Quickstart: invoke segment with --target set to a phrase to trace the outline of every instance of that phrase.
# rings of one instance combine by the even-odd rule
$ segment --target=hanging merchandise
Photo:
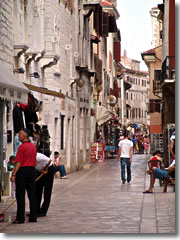
[[[20,103],[16,103],[16,104],[13,110],[13,119],[14,131],[15,135],[17,132],[18,134],[20,130],[26,126],[24,126],[23,115],[22,113],[23,109],[21,107]]]
[[[38,117],[36,112],[38,111],[39,105],[39,101],[35,98],[34,97],[30,92],[28,95],[28,103],[26,109],[24,111],[25,116],[26,128],[28,128],[30,131],[30,136],[34,136],[33,135],[32,123],[35,124],[38,122]]]
[[[49,132],[47,126],[48,125],[43,125],[40,133],[40,146],[39,144],[37,151],[38,149],[38,152],[42,153],[48,157],[50,157],[51,154],[50,149],[50,137]]]

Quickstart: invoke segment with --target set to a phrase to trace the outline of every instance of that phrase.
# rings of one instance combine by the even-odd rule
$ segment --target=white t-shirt
[[[170,138],[170,140],[175,140],[175,135],[172,135]]]
[[[37,162],[36,160],[36,164],[35,168],[37,171],[41,171],[45,168],[48,163],[50,159],[50,158],[43,154],[39,153],[37,153],[36,158]],[[52,164],[52,162],[51,162],[49,166],[53,165]]]
[[[119,146],[121,149],[121,153],[120,157],[129,158],[130,158],[130,153],[129,155],[130,147],[133,147],[133,142],[127,139],[124,139],[119,142]]]

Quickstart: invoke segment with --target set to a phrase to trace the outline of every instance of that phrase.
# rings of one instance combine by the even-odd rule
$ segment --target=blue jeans
[[[58,166],[54,166],[55,168],[55,172],[58,172],[59,170],[60,174],[61,177],[66,176],[66,171],[64,165],[63,164]]]
[[[131,167],[130,158],[125,158],[121,157],[120,159],[121,169],[121,177],[122,181],[126,182],[124,181],[126,181],[125,174],[125,166],[127,166],[127,181],[130,182],[131,180]]]

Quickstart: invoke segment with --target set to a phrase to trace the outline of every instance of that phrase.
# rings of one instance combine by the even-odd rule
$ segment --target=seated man
[[[60,163],[62,162],[62,158],[59,158],[59,152],[55,151],[54,154],[53,165],[54,163],[55,171],[58,172],[58,170],[60,174],[60,178],[63,179],[68,179],[67,175],[66,174],[66,170],[64,164]]]
[[[152,167],[156,167],[161,168],[159,167],[163,165],[162,164],[161,152],[158,150],[157,151],[153,153],[153,155],[148,162],[149,167],[150,169],[145,172],[150,175],[151,173],[151,171]],[[160,165],[159,165],[158,161],[160,161],[161,163],[161,165]],[[154,164],[153,162],[154,160]]]
[[[150,180],[150,184],[149,189],[143,192],[144,193],[153,193],[153,191],[155,180],[156,178],[164,180],[169,179],[173,177],[174,177],[175,171],[175,158],[174,160],[171,164],[167,169],[168,170],[163,170],[156,167],[153,167],[151,170]]]

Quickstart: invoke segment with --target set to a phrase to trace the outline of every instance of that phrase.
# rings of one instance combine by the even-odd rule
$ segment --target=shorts
[[[168,177],[168,171],[160,169],[156,167],[154,173],[154,177],[160,179],[167,179]]]

